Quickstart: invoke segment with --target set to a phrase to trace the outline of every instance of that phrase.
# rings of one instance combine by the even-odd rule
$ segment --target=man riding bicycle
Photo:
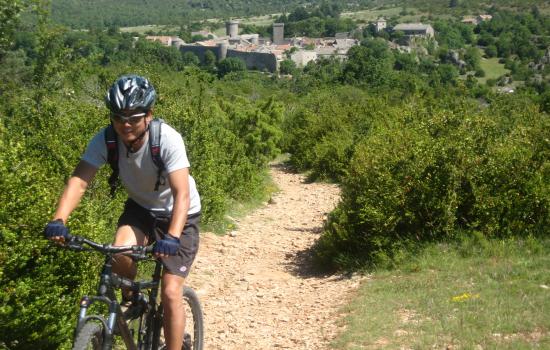
[[[182,136],[167,124],[160,125],[160,144],[156,151],[148,143],[153,136],[150,126],[154,123],[152,112],[157,92],[146,78],[134,75],[120,77],[108,90],[105,100],[110,112],[111,125],[117,141],[113,143],[118,174],[129,195],[119,220],[114,245],[145,245],[155,242],[154,252],[164,265],[161,294],[164,307],[164,332],[167,349],[182,349],[185,323],[185,313],[182,302],[183,285],[196,255],[199,243],[200,198],[194,180],[189,173],[189,164]],[[70,232],[65,225],[71,212],[75,209],[99,168],[111,160],[112,152],[109,148],[106,127],[93,137],[68,182],[60,199],[52,221],[46,225],[44,233],[47,238],[62,244]],[[138,272],[134,261],[126,256],[117,256],[112,271],[132,280]],[[154,158],[154,152],[160,153],[161,169]],[[123,299],[131,300],[131,291],[123,291]]]

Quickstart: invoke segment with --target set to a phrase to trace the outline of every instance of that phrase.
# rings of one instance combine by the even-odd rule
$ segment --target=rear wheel
[[[78,332],[75,337],[74,345],[73,346],[73,350],[101,350],[104,342],[104,332],[103,325],[97,322],[87,321]]]

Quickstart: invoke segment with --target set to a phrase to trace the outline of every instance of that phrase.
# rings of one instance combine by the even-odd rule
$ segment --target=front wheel
[[[183,350],[203,350],[203,344],[204,331],[203,324],[203,314],[199,299],[194,290],[188,287],[184,287],[183,297],[185,301],[186,315],[186,328],[184,338],[184,345]]]
[[[78,332],[75,337],[74,344],[72,350],[101,350],[105,340],[104,335],[105,335],[103,327],[100,323],[89,321],[87,321]]]
[[[183,293],[183,298],[186,317],[186,325],[184,335],[184,343],[181,350],[203,350],[203,342],[204,334],[202,309],[198,297],[193,289],[185,286]],[[165,348],[164,334],[162,329],[163,309],[161,304],[157,314],[156,325],[156,331],[154,335],[154,339],[153,348],[164,350]]]

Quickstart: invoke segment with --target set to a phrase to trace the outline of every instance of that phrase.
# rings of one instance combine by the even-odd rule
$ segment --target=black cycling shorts
[[[177,255],[166,257],[161,259],[165,269],[170,273],[184,277],[188,276],[189,272],[197,253],[199,246],[199,230],[200,212],[188,215],[183,232],[180,237],[180,246]],[[125,204],[123,212],[118,221],[118,227],[126,225],[135,227],[145,233],[148,238],[149,244],[164,237],[168,230],[170,221],[170,217],[165,217],[159,216],[144,208],[131,199],[128,199]]]

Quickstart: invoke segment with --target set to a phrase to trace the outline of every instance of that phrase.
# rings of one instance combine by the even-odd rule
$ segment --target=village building
[[[476,25],[484,21],[489,21],[492,19],[492,15],[481,14],[483,15],[471,16],[465,16],[461,21],[462,23]]]
[[[146,36],[146,40],[159,42],[162,44],[166,46],[178,46],[185,42],[184,41],[178,37],[166,36]]]
[[[386,29],[387,24],[386,20],[382,17],[381,17],[376,21],[375,28],[375,29],[377,33],[382,31]]]
[[[434,38],[435,32],[432,26],[428,24],[416,23],[402,23],[397,25],[393,29],[393,31],[399,31],[403,32],[406,36],[413,37]]]
[[[484,14],[480,15],[477,16],[478,22],[478,23],[484,21],[490,21],[492,19],[492,15]]]
[[[318,56],[316,51],[310,50],[299,50],[297,51],[292,53],[290,57],[290,58],[296,65],[298,67],[302,68],[306,66],[309,62],[317,60]]]
[[[478,21],[476,17],[472,16],[465,16],[461,21],[462,23],[467,24],[477,25],[478,23]]]
[[[247,68],[276,72],[280,62],[286,59],[288,52],[293,52],[289,59],[294,61],[298,67],[304,67],[308,62],[322,58],[335,57],[342,60],[346,59],[350,47],[360,44],[358,40],[350,38],[350,32],[336,33],[334,37],[326,38],[284,38],[284,23],[274,23],[272,41],[267,38],[260,38],[258,34],[239,34],[239,21],[231,20],[226,23],[226,35],[217,37],[206,31],[193,32],[192,35],[199,35],[209,39],[187,44],[177,37],[163,36],[147,36],[148,40],[157,41],[167,46],[177,46],[183,53],[190,52],[196,55],[201,62],[205,62],[208,51],[214,54],[218,61],[226,58],[233,57],[243,60]]]

